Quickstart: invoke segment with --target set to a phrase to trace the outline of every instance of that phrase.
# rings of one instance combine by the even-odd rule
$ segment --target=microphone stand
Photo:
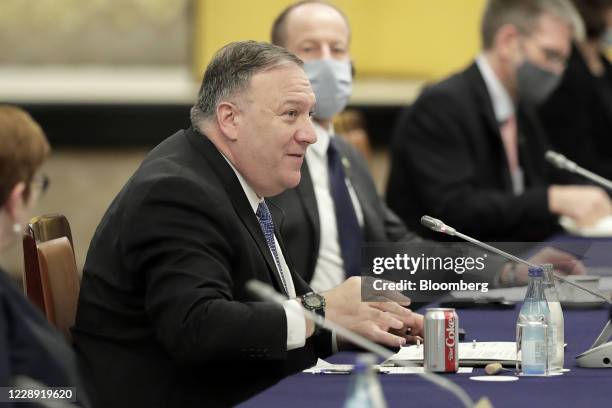
[[[606,367],[607,368],[612,368],[612,342],[606,342],[612,334],[612,301],[601,294],[574,282],[567,280],[553,272],[553,276],[558,280],[573,286],[607,302],[609,306],[609,319],[606,325],[590,349],[577,356],[578,364],[583,367],[594,368]],[[492,246],[475,239],[459,232],[454,228],[447,225],[441,220],[426,215],[421,218],[421,224],[431,230],[452,236],[456,236],[508,259],[513,261],[522,263],[531,267],[535,267],[536,265]]]
[[[309,320],[322,327],[342,336],[352,343],[381,357],[386,360],[392,357],[394,353],[362,336],[351,331],[338,324],[326,319],[311,311],[304,309],[294,302],[292,302],[291,307],[295,313],[302,314]],[[425,372],[416,374],[422,377],[422,378],[452,393],[456,398],[460,400],[462,405],[467,408],[477,407],[469,396],[463,389],[453,382],[441,376],[431,373]],[[247,282],[246,286],[248,290],[262,299],[271,301],[281,305],[285,304],[287,298],[277,292],[269,285],[258,280],[252,279]],[[415,365],[407,361],[394,361],[399,365],[405,367],[414,367]]]
[[[513,255],[473,238],[458,231],[454,228],[446,225],[442,221],[426,215],[421,218],[421,224],[426,227],[435,231],[451,236],[456,236],[475,245],[499,255],[514,262],[525,264],[529,267],[537,267],[537,265]],[[559,281],[568,284],[588,293],[611,304],[611,301],[600,293],[592,290],[579,284],[566,279],[563,277],[553,272],[553,276]]]
[[[559,169],[568,171],[572,173],[580,175],[607,189],[612,190],[612,181],[611,181],[580,166],[568,159],[563,155],[549,149],[545,154],[545,159]]]

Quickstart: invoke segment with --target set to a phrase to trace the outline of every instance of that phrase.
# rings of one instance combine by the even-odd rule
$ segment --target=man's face
[[[303,69],[296,64],[288,63],[279,67],[255,74],[251,79],[248,91],[236,99],[238,110],[236,118],[237,124],[237,140],[230,146],[236,167],[259,196],[267,197],[279,194],[286,189],[296,187],[300,180],[300,171],[308,145],[317,141],[311,119],[311,113],[315,104],[315,97]]]
[[[572,32],[571,28],[567,23],[555,16],[544,12],[538,19],[534,31],[528,35],[521,36],[519,40],[521,44],[522,56],[542,69],[561,75],[565,69],[566,63],[571,51],[571,44]]]
[[[285,48],[306,62],[317,59],[335,59],[341,61],[348,61],[350,57],[348,49],[349,43],[349,29],[345,20],[335,9],[323,4],[310,3],[299,6],[290,12],[285,25],[286,35]]]

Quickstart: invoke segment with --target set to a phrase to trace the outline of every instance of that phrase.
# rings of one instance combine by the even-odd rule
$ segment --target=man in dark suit
[[[361,303],[359,278],[354,278],[321,295],[314,293],[292,269],[265,199],[297,184],[306,148],[316,140],[310,117],[315,99],[300,60],[283,49],[269,44],[249,41],[229,44],[217,53],[207,68],[196,105],[192,109],[192,128],[175,133],[151,152],[108,209],[93,238],[86,261],[74,332],[75,345],[85,371],[91,373],[90,387],[98,407],[210,407],[235,405],[288,375],[315,364],[317,358],[332,353],[332,335],[318,330],[302,316],[300,304],[373,340],[391,346],[403,345],[406,338],[388,333],[389,328],[401,330],[414,323],[412,314],[395,302]],[[265,282],[290,298],[283,306],[259,300],[246,290],[245,285],[251,278]]]
[[[420,238],[405,227],[403,222],[388,208],[378,194],[365,160],[357,150],[332,132],[332,117],[344,108],[350,94],[351,72],[349,47],[350,29],[346,16],[337,8],[330,4],[314,1],[300,1],[284,9],[275,20],[272,30],[272,43],[283,46],[303,59],[318,102],[324,102],[316,107],[314,122],[318,140],[307,151],[302,170],[302,177],[298,186],[270,199],[276,206],[272,208],[272,212],[287,243],[287,250],[298,272],[316,290],[325,290],[335,286],[351,275],[360,274],[353,261],[361,259],[361,247],[346,251],[347,242],[354,245],[373,243],[409,242],[419,253],[440,247]],[[498,269],[494,267],[480,278],[499,285],[525,284],[527,277],[527,268],[507,264]],[[555,263],[561,273],[579,273],[583,269],[574,267],[576,260],[566,254],[548,249],[538,254],[534,261]],[[335,162],[339,158],[342,163],[341,182],[334,183],[337,170]],[[342,205],[343,197],[349,195],[350,201]]]
[[[572,217],[578,224],[587,225],[610,213],[610,201],[601,189],[588,186],[564,186],[552,184],[555,178],[544,159],[547,142],[532,109],[549,95],[558,82],[570,50],[573,12],[566,0],[490,0],[483,15],[482,28],[483,52],[468,69],[424,90],[417,100],[399,119],[392,149],[392,164],[387,193],[388,204],[405,222],[407,226],[425,236],[439,238],[419,225],[419,218],[424,214],[432,215],[468,234],[484,240],[517,241],[531,241],[544,239],[558,229],[558,216]]]
[[[560,85],[546,102],[539,109],[540,117],[555,149],[580,165],[608,179],[612,178],[612,65],[606,56],[606,52],[612,44],[612,0],[574,0],[573,2],[584,22],[586,38],[576,40]]]
[[[359,274],[361,244],[368,242],[390,242],[418,240],[416,235],[407,231],[404,225],[379,197],[365,160],[354,148],[333,132],[332,124],[333,116],[343,110],[350,95],[352,78],[349,48],[350,30],[346,16],[338,9],[330,4],[306,1],[293,4],[280,13],[273,25],[271,42],[284,47],[305,61],[305,67],[317,99],[314,120],[318,141],[308,150],[302,169],[302,179],[297,188],[288,190],[270,200],[280,209],[272,215],[283,219],[280,229],[287,242],[287,248],[299,274],[315,289],[324,290],[335,286],[350,276]]]

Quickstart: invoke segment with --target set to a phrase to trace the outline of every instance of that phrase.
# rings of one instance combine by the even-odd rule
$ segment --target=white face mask
[[[328,119],[340,112],[345,108],[352,91],[352,80],[351,65],[349,61],[339,61],[331,59],[320,59],[309,61],[304,63],[304,70],[310,80],[311,86],[316,97],[315,118]]]

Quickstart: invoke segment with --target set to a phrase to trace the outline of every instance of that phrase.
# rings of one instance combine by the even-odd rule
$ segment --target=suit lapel
[[[350,160],[348,159],[349,155],[346,144],[336,139],[341,136],[336,136],[331,138],[330,143],[333,143],[337,150],[341,153],[343,165],[346,177],[348,178],[353,188],[359,202],[362,211],[364,224],[363,229],[364,233],[364,237],[372,236],[371,232],[371,228],[369,220],[373,219],[373,216],[376,212],[370,201],[366,199],[368,195],[360,177],[357,177],[353,168]]]
[[[498,161],[501,169],[501,175],[503,179],[504,188],[509,191],[513,191],[513,185],[504,147],[502,141],[500,129],[496,119],[492,101],[484,80],[476,63],[474,63],[465,73],[467,81],[471,88],[476,101],[475,105],[479,111],[482,120],[486,127],[491,139],[491,143],[495,146]]]
[[[313,235],[315,246],[314,244],[315,253],[318,254],[320,243],[320,227],[318,210],[314,188],[309,169],[307,164],[307,160],[304,160],[301,170],[301,180],[296,189],[296,191],[304,208],[308,218],[313,228],[314,236]]]
[[[185,131],[188,138],[194,147],[206,157],[211,164],[211,167],[215,172],[223,184],[230,197],[236,212],[255,242],[268,267],[269,272],[275,285],[277,290],[284,294],[284,288],[277,267],[258,220],[244,192],[236,175],[231,167],[212,143],[205,135],[201,135],[192,129]]]
[[[296,294],[298,296],[302,295],[310,291],[310,287],[308,285],[299,274],[295,273],[295,268],[289,256],[289,252],[287,251],[282,237],[280,225],[284,219],[284,213],[282,209],[272,202],[267,200],[270,210],[278,215],[279,225],[275,225],[275,232],[280,249],[282,252],[291,276]]]

